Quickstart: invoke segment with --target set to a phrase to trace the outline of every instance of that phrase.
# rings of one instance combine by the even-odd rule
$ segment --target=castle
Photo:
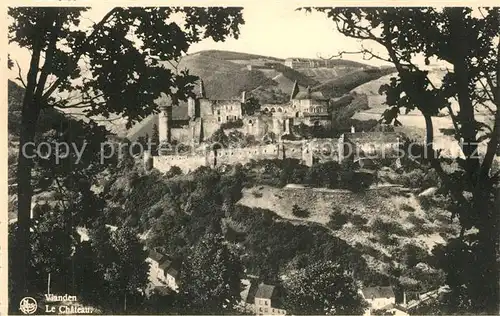
[[[164,142],[193,143],[198,144],[206,140],[224,124],[231,122],[240,122],[241,126],[236,127],[244,134],[253,135],[259,139],[270,132],[274,133],[278,138],[283,135],[290,134],[293,126],[303,123],[310,126],[319,125],[328,127],[331,123],[331,118],[328,112],[328,99],[323,96],[321,92],[313,92],[309,87],[302,92],[295,81],[289,102],[282,104],[263,104],[260,111],[252,115],[244,114],[244,105],[247,100],[246,91],[241,92],[241,98],[225,99],[210,99],[206,97],[203,81],[200,79],[194,90],[195,97],[190,97],[186,102],[182,101],[173,102],[171,98],[163,94],[156,102],[160,110],[159,114],[148,117],[130,130],[127,137],[131,142],[136,141],[140,136],[152,135],[154,125],[158,126],[160,143]]]
[[[331,117],[328,111],[328,100],[319,92],[311,91],[310,87],[301,90],[295,81],[288,103],[282,104],[263,104],[258,112],[252,115],[245,114],[246,92],[242,92],[240,99],[210,99],[206,97],[203,81],[199,80],[194,96],[185,101],[174,102],[163,94],[156,102],[161,112],[157,115],[152,115],[131,130],[128,136],[129,141],[136,141],[140,136],[152,135],[154,125],[157,124],[160,144],[176,142],[193,145],[189,154],[172,154],[152,156],[148,153],[144,154],[145,163],[165,173],[174,165],[186,172],[194,170],[201,166],[216,167],[226,164],[247,163],[252,160],[297,158],[304,165],[311,166],[316,162],[323,162],[331,160],[340,162],[356,153],[345,149],[355,149],[364,153],[371,153],[393,151],[399,147],[399,136],[395,133],[357,133],[353,130],[337,139],[317,139],[298,141],[286,140],[280,136],[292,134],[292,126],[302,124],[313,126],[330,126]],[[271,132],[277,136],[277,142],[242,148],[212,148],[200,145],[225,124],[238,121],[242,124],[231,127],[247,135],[253,135],[260,139]]]

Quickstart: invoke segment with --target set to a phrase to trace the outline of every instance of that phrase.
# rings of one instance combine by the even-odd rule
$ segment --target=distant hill
[[[339,97],[349,92],[353,89],[361,85],[366,83],[377,79],[381,77],[394,72],[394,69],[390,68],[371,68],[367,69],[364,69],[349,73],[345,75],[325,82],[313,88],[313,91],[320,91],[327,97],[332,98]]]
[[[279,58],[254,54],[250,54],[246,53],[229,51],[219,50],[203,50],[192,55],[200,55],[218,59],[223,60],[245,60],[262,59],[266,59],[270,61],[274,61],[281,62],[285,60]]]
[[[207,97],[213,99],[229,99],[237,97],[244,91],[250,91],[262,86],[274,86],[278,84],[258,70],[249,70],[235,63],[222,59],[216,58],[199,53],[183,57],[179,63],[176,69],[188,69],[190,73],[199,77],[203,80],[205,87]],[[168,63],[164,63],[165,67],[172,68]]]

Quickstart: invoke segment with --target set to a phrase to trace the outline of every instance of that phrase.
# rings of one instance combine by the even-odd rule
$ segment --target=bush
[[[418,196],[418,200],[420,205],[423,210],[428,211],[432,209],[435,205],[432,200],[432,197],[428,196]]]
[[[239,128],[243,127],[243,121],[240,119],[238,119],[234,121],[229,121],[221,124],[220,127],[223,129]]]
[[[381,233],[380,236],[380,242],[385,245],[391,246],[395,246],[398,245],[398,240],[394,236],[390,236],[389,233]]]
[[[368,221],[368,220],[360,215],[354,214],[353,214],[349,216],[349,221],[354,225],[357,227],[364,226]]]
[[[300,208],[298,205],[294,204],[292,210],[292,214],[297,217],[302,218],[306,218],[310,216],[310,212],[308,210]]]
[[[408,237],[412,236],[412,233],[405,230],[402,226],[402,225],[396,222],[385,222],[379,218],[376,218],[372,225],[374,231],[377,232],[382,235],[383,234],[389,234]]]
[[[429,263],[430,256],[427,251],[413,244],[406,244],[400,250],[395,253],[395,257],[401,262],[410,268],[415,267],[419,262],[425,263]]]
[[[338,230],[342,228],[344,224],[345,224],[349,221],[349,217],[345,214],[340,211],[337,210],[330,214],[330,220],[327,225],[330,228],[334,230]]]
[[[401,207],[402,210],[407,212],[411,212],[411,213],[415,212],[415,210],[412,206],[405,204],[404,203]]]
[[[253,192],[252,190],[252,195],[256,198],[260,198],[264,195],[260,192],[255,190]]]

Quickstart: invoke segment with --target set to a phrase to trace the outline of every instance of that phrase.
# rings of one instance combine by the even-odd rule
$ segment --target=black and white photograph
[[[171,2],[156,4],[76,1],[6,5],[4,61],[7,104],[3,127],[7,137],[7,214],[1,221],[5,236],[0,255],[6,280],[0,306],[10,315],[425,315],[500,315],[500,275],[499,228],[500,198],[500,7],[469,3],[473,6],[382,6],[371,3],[311,3],[272,1],[244,1],[221,5]]]

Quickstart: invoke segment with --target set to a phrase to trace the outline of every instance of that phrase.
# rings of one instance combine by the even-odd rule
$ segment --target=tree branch
[[[83,54],[84,54],[86,49],[90,42],[98,32],[105,24],[108,20],[114,13],[118,12],[120,8],[114,8],[108,12],[94,28],[92,32],[85,40],[78,51],[76,52],[75,57],[68,65],[68,68],[74,69],[78,66],[78,62]],[[61,83],[64,78],[59,77],[50,87],[44,94],[43,97],[44,101],[47,101],[50,96],[58,87]]]
[[[60,19],[57,13],[55,13],[53,25],[52,30],[50,34],[51,36],[46,52],[45,61],[40,73],[40,77],[35,91],[35,100],[40,101],[42,97],[46,82],[49,74],[52,67],[53,56],[55,52],[56,48],[56,42],[57,44],[59,30],[62,25],[62,19]],[[46,102],[42,102],[40,106],[45,106]]]
[[[26,87],[27,89],[27,86],[22,77],[22,71],[20,66],[17,60],[16,59],[16,63],[18,70],[18,76],[17,80],[18,78],[20,82],[21,82],[25,89]]]

